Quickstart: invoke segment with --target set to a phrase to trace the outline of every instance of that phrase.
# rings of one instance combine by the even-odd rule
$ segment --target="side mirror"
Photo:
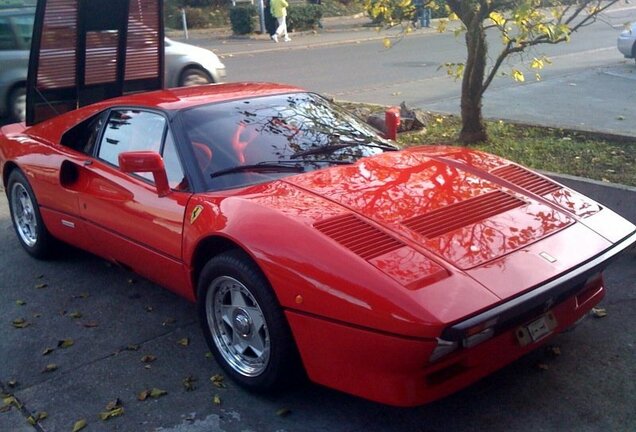
[[[168,195],[170,189],[163,160],[159,153],[152,151],[133,151],[120,153],[118,157],[119,165],[122,172],[129,173],[138,173],[149,172],[153,174],[154,180],[157,190],[158,196],[161,197]]]

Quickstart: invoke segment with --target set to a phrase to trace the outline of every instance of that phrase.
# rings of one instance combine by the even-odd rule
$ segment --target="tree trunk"
[[[488,137],[482,118],[482,97],[486,63],[487,48],[485,36],[481,20],[477,17],[473,17],[471,21],[466,24],[467,30],[466,34],[467,54],[467,58],[462,83],[461,106],[462,128],[458,139],[463,143],[468,144],[487,141]]]

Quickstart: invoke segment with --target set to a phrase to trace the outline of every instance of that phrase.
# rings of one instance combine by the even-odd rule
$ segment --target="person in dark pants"
[[[270,37],[274,35],[278,26],[277,19],[271,14],[270,5],[270,0],[264,0],[264,14],[265,26],[266,30]]]

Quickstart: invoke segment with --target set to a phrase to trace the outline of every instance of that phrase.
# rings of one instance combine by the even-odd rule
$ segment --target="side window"
[[[160,114],[137,110],[117,110],[110,113],[100,144],[98,157],[103,160],[118,167],[118,155],[123,152],[134,151],[153,151],[160,152],[166,123],[165,118]]]
[[[0,17],[0,50],[12,50],[17,49],[17,47],[13,33],[12,27],[10,22],[7,17]]]
[[[105,113],[101,113],[96,116],[89,118],[66,132],[61,139],[61,144],[65,146],[86,154],[88,155],[92,155],[105,118]]]
[[[28,49],[30,48],[34,22],[34,15],[23,15],[14,17],[13,22],[15,28],[16,36],[20,45],[21,49]]]

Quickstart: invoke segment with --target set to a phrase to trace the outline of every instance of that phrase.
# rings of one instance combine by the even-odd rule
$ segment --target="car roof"
[[[234,100],[239,100],[271,95],[301,92],[306,90],[295,86],[274,83],[241,82],[237,83],[212,84],[207,85],[152,91],[117,97],[86,106],[60,115],[27,128],[27,135],[38,136],[53,142],[59,142],[64,133],[82,121],[100,112],[112,107],[142,107],[172,112],[208,104]]]
[[[304,91],[304,89],[294,86],[284,84],[255,82],[240,82],[236,83],[226,83],[168,89],[135,94],[113,98],[98,104],[111,105],[126,105],[151,107],[169,111],[175,111],[212,103],[241,99],[293,92]]]

